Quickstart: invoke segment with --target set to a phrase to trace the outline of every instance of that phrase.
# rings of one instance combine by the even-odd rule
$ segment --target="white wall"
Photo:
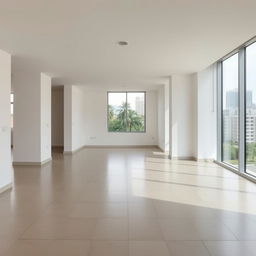
[[[85,102],[86,100],[84,92],[82,88],[78,86],[66,85],[64,87],[64,152],[72,152],[84,146],[85,144],[85,138],[86,134],[85,129],[85,123],[88,121],[85,112]]]
[[[12,80],[15,100],[14,105],[14,117],[13,140],[13,160],[17,162],[41,162],[40,145],[40,96],[39,75],[20,71],[13,74],[13,78]]]
[[[66,86],[68,85],[64,86],[64,152],[72,152],[72,86]]]
[[[10,112],[10,104],[11,82],[11,56],[8,54],[0,50],[0,192],[2,192],[6,189],[10,187],[12,183],[12,176],[11,155],[11,145]]]
[[[169,151],[169,84],[168,84],[160,86],[158,92],[158,146],[165,152]]]
[[[170,106],[170,126],[171,124],[170,130],[171,134],[170,135],[171,141],[170,150],[172,157],[177,158],[187,158],[196,157],[196,90],[195,75],[174,75],[171,77]]]
[[[86,98],[84,92],[81,87],[77,86],[73,86],[72,101],[72,150],[75,150],[80,148],[84,146],[85,144],[86,132],[85,123],[87,123],[86,113],[85,112],[85,108]]]
[[[41,162],[51,158],[51,77],[48,76],[42,73],[41,76],[41,106],[41,144]]]
[[[53,87],[52,92],[52,145],[55,146],[64,146],[64,90],[63,86],[61,87]]]
[[[169,146],[170,140],[169,135],[170,119],[169,113],[170,111],[169,97],[170,93],[170,86],[169,82],[164,86],[165,92],[165,151],[168,152],[169,150]]]
[[[15,100],[14,105],[14,118],[13,141],[14,146],[13,149],[13,159],[14,163],[41,163],[47,160],[51,157],[51,78],[44,74],[25,71],[18,71],[13,74],[13,87]]]
[[[216,81],[216,65],[213,65],[202,71],[197,74],[197,114],[198,118],[197,131],[198,136],[197,145],[197,159],[216,159],[217,149],[217,132],[216,95]]]
[[[158,91],[158,144],[159,148],[165,151],[165,94],[164,85],[160,87]]]
[[[146,91],[146,133],[122,133],[108,132],[107,127],[107,89],[96,89],[88,88],[84,87],[85,95],[85,107],[84,118],[86,119],[85,128],[85,144],[88,145],[158,145],[157,118],[157,91]]]

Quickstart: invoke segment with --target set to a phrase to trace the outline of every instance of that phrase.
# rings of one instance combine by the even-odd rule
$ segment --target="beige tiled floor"
[[[71,156],[55,153],[51,163],[41,167],[15,167],[14,174],[14,188],[10,191],[0,195],[0,256],[71,256],[217,256],[256,256],[256,185],[212,163],[168,160],[156,148],[140,149],[108,149],[85,149]]]

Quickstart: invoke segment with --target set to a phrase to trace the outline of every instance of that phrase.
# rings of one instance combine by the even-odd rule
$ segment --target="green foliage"
[[[238,163],[239,151],[237,143],[230,141],[223,144],[223,155],[224,161],[229,163],[233,165],[237,165]]]
[[[256,143],[247,143],[246,146],[246,159],[247,163],[255,163],[256,161]]]
[[[223,146],[224,161],[234,165],[237,165],[238,163],[239,155],[239,151],[237,143],[231,142],[225,142]],[[256,143],[247,143],[246,146],[246,162],[249,163],[256,163]]]
[[[118,113],[116,113],[111,105],[108,106],[109,115],[108,116],[108,130],[111,131],[122,132],[126,131],[131,132],[143,132],[144,130],[144,117],[136,112],[136,111],[132,110],[129,104],[125,103],[123,103],[119,108],[117,112]]]

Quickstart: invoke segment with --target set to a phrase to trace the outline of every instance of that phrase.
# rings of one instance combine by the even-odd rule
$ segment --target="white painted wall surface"
[[[35,73],[22,71],[18,71],[13,74],[12,81],[14,92],[15,101],[14,106],[14,117],[13,140],[13,162],[41,162],[41,151],[40,142],[41,136],[40,132],[41,128],[40,123],[40,109],[41,105],[40,94],[41,90],[40,85],[40,77],[39,73]]]
[[[86,99],[85,97],[84,90],[79,86],[70,85],[65,85],[64,88],[64,152],[72,152],[84,146],[85,144],[85,135],[86,137],[85,128],[85,123],[88,122],[87,118],[85,114],[85,103]]]
[[[51,158],[51,77],[46,75],[42,73],[41,76],[41,109],[41,144],[41,162],[48,160]]]
[[[163,85],[159,88],[158,93],[158,130],[158,147],[163,151],[165,151],[165,94],[164,85]]]
[[[171,116],[170,128],[171,132],[171,151],[172,157],[185,158],[196,157],[196,93],[196,86],[193,75],[173,75],[171,78],[171,98],[170,102]]]
[[[64,146],[64,90],[63,86],[61,87],[57,87],[52,89],[52,145],[55,146]]]
[[[162,149],[161,150],[165,152],[169,151],[169,84],[167,84],[161,86],[158,91],[158,147]]]
[[[72,152],[72,93],[73,87],[71,86],[65,85],[64,88],[64,152]]]
[[[11,81],[11,56],[5,52],[0,49],[0,192],[3,192],[5,189],[10,187],[12,183],[13,171],[12,173],[11,154],[11,142],[10,113],[10,103]]]
[[[13,87],[15,100],[14,107],[14,118],[13,141],[14,146],[13,151],[13,162],[32,163],[40,163],[51,157],[51,147],[49,147],[51,136],[51,86],[50,77],[49,77],[42,73],[23,71],[16,71],[13,76]]]
[[[216,65],[213,65],[202,71],[197,74],[197,78],[198,82],[197,87],[197,96],[198,100],[197,105],[197,114],[198,118],[197,131],[198,136],[197,145],[197,159],[216,159],[217,151],[217,117],[216,110],[217,112],[216,99],[217,77],[216,72]]]
[[[165,144],[164,149],[165,147],[165,152],[168,152],[169,150],[169,125],[170,127],[169,118],[169,106],[170,108],[169,101],[169,90],[170,86],[168,82],[167,84],[164,85],[164,89],[165,105],[165,111],[164,109],[165,121],[164,119],[165,123]]]
[[[72,149],[73,151],[78,149],[84,146],[85,144],[85,140],[86,134],[85,129],[86,131],[85,125],[87,122],[87,120],[85,112],[85,105],[86,101],[85,94],[82,88],[82,87],[77,86],[73,86],[72,95]]]
[[[85,107],[84,118],[86,119],[85,130],[85,145],[111,145],[109,146],[117,145],[158,145],[157,118],[157,92],[152,90],[146,92],[146,133],[122,133],[108,132],[107,127],[107,89],[100,89],[84,88],[85,94]]]

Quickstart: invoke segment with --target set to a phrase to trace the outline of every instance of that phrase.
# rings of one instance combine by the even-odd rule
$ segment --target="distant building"
[[[247,109],[246,114],[246,142],[248,143],[252,143],[256,142],[256,110],[254,109]]]
[[[228,91],[226,94],[226,108],[229,109],[233,108],[237,108],[238,104],[238,91],[236,90],[232,91]]]
[[[226,109],[223,110],[224,137],[226,141],[231,141],[235,143],[238,143],[239,137],[239,131],[238,98],[238,92],[236,91],[228,91],[226,94]],[[249,143],[255,143],[256,141],[256,108],[254,104],[253,105],[253,100],[252,91],[247,91],[246,96],[246,142]]]
[[[238,106],[238,91],[236,90],[232,90],[234,91],[228,91],[226,94],[226,108],[228,109],[233,108],[237,108]],[[246,103],[247,108],[253,107],[253,104],[252,91],[247,91],[246,94]]]
[[[143,97],[136,97],[135,102],[135,109],[138,114],[143,115],[144,115],[144,101]]]
[[[225,109],[223,113],[223,126],[224,130],[223,131],[224,133],[224,137],[226,141],[231,141],[235,143],[238,143],[239,134],[239,130],[238,123],[239,125],[238,115],[238,111],[235,109],[229,110],[231,109]]]

